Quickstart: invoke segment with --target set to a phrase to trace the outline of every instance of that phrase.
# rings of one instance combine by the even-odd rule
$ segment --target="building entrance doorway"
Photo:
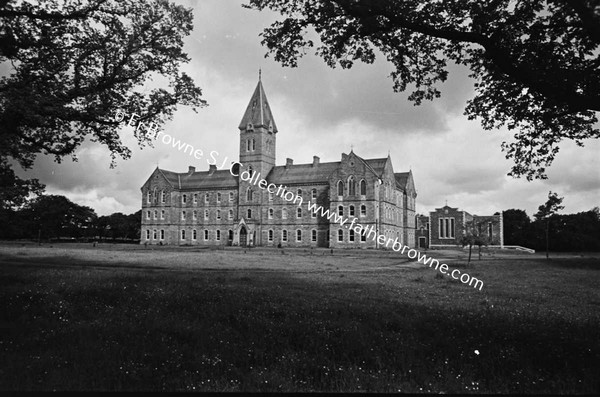
[[[246,227],[242,226],[240,230],[239,242],[240,246],[246,247],[247,245],[247,231]]]

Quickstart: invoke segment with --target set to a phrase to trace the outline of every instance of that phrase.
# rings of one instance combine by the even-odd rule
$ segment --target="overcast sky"
[[[329,69],[319,57],[309,55],[302,59],[296,69],[284,68],[270,58],[263,58],[267,50],[260,45],[259,33],[278,17],[274,13],[245,10],[241,1],[206,0],[196,1],[190,0],[184,3],[194,8],[194,31],[186,41],[186,49],[192,61],[183,69],[194,78],[209,106],[195,113],[184,107],[179,108],[173,120],[165,127],[165,132],[205,152],[216,151],[221,162],[237,160],[239,147],[237,128],[258,80],[258,69],[262,67],[262,81],[279,131],[277,135],[277,165],[285,164],[286,158],[292,158],[296,164],[312,162],[312,155],[320,156],[322,162],[337,161],[353,147],[356,154],[364,158],[383,158],[390,153],[395,173],[412,169],[418,194],[417,212],[426,213],[445,204],[482,215],[512,208],[524,209],[531,216],[546,199],[549,189],[564,197],[565,213],[583,212],[600,205],[600,141],[588,141],[584,149],[566,142],[548,172],[549,180],[531,182],[506,176],[512,166],[500,150],[500,144],[512,136],[506,131],[484,131],[478,121],[469,121],[462,114],[467,100],[473,96],[473,84],[464,68],[453,67],[439,99],[416,107],[407,100],[408,93],[394,93],[389,75],[392,67],[381,58],[371,65],[357,64],[350,70]],[[206,161],[196,159],[158,141],[152,147],[137,148],[131,129],[123,128],[122,139],[134,150],[131,160],[118,162],[116,168],[111,169],[108,149],[87,143],[79,151],[77,164],[68,159],[58,165],[49,157],[39,157],[33,170],[18,173],[22,176],[39,178],[47,187],[46,193],[65,195],[76,203],[93,207],[100,216],[116,212],[133,213],[141,208],[141,187],[157,165],[164,169],[183,173],[192,164],[199,170],[209,169]]]

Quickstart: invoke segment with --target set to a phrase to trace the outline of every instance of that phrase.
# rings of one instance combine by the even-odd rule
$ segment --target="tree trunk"
[[[548,261],[549,257],[549,220],[548,218],[546,225],[546,258]]]

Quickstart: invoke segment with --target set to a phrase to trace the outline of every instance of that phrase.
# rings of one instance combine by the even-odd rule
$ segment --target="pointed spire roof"
[[[271,126],[274,133],[278,131],[266,96],[259,76],[259,81],[253,94],[238,128],[241,130],[246,128],[250,122],[255,127],[263,127],[267,129]]]

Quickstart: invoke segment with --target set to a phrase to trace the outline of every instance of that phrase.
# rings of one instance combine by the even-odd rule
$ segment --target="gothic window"
[[[343,187],[343,182],[340,180],[337,185],[337,190],[338,196],[343,196],[344,186]]]
[[[315,230],[311,230],[311,240],[312,242],[316,242],[317,240],[317,231]]]
[[[272,229],[268,231],[268,241],[271,242],[273,241],[274,233]]]
[[[349,210],[349,215],[351,216],[355,216],[355,207],[352,205],[350,205]]]
[[[287,219],[288,215],[288,210],[285,208],[283,208],[282,211],[282,219]]]
[[[355,182],[354,177],[352,176],[350,176],[348,180],[348,186],[349,192],[348,194],[352,196],[356,195]]]
[[[341,204],[339,207],[338,205],[338,214],[339,216],[343,216],[344,214],[344,208]]]
[[[297,208],[297,218],[301,218],[302,216],[302,210],[299,206],[299,208]]]
[[[296,239],[298,242],[302,241],[302,232],[299,228],[297,231]]]
[[[339,229],[341,230],[338,230],[338,242],[343,242],[343,230]]]
[[[247,218],[250,219],[252,218],[252,211],[253,210],[249,209],[247,211]]]
[[[287,234],[287,230],[282,230],[282,241],[287,242],[288,238]]]
[[[355,234],[354,230],[350,229],[349,232],[349,240],[350,242],[354,242],[355,240]]]
[[[360,206],[360,215],[362,216],[366,216],[366,204],[365,206],[364,204]]]
[[[268,211],[268,219],[273,219],[274,212],[273,208],[269,208]]]
[[[313,200],[316,200],[317,198],[317,190],[313,188],[311,192],[311,196]]]
[[[366,196],[366,183],[364,179],[360,181],[360,195],[365,196]]]

